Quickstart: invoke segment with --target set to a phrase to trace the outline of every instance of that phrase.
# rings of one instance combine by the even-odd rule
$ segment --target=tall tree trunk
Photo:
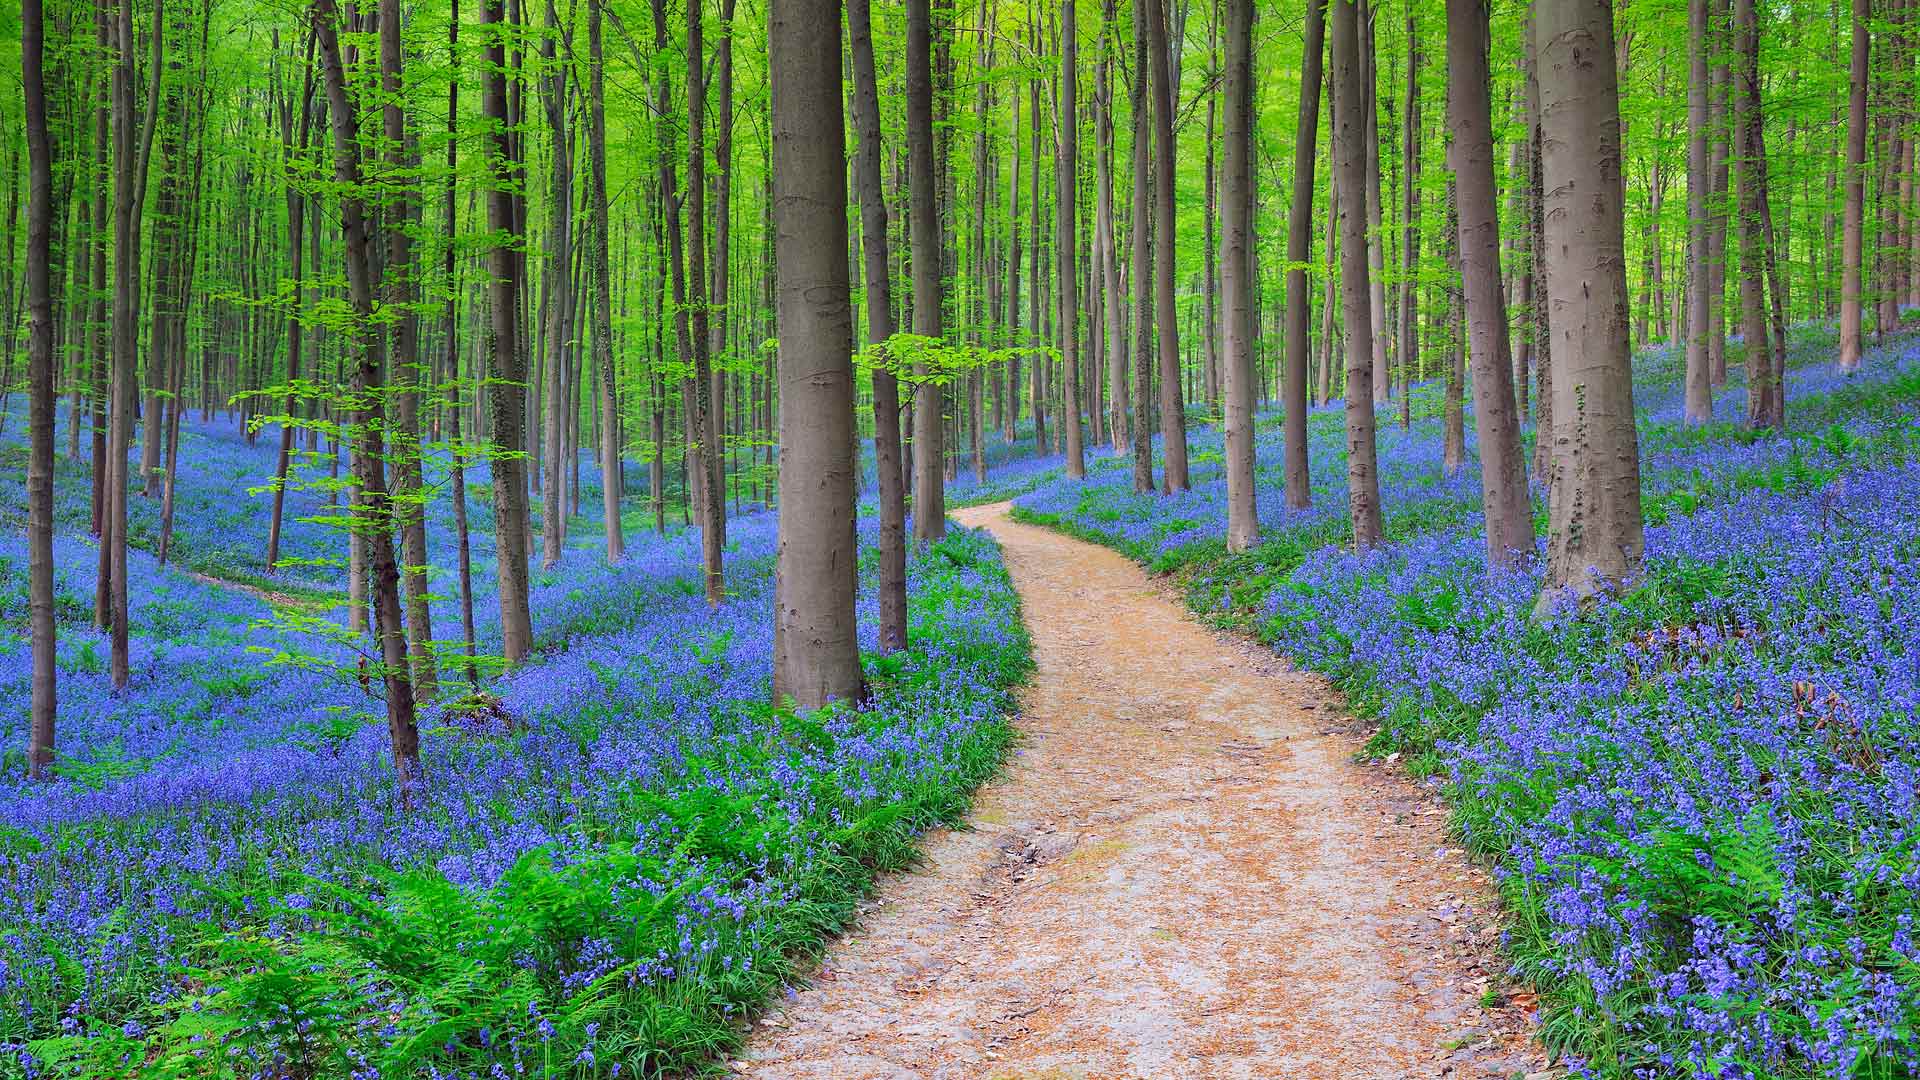
[[[556,61],[560,25],[554,0],[546,0],[546,30],[541,48],[546,72],[540,80],[540,95],[552,138],[549,191],[551,202],[547,258],[542,390],[544,413],[542,423],[544,472],[542,516],[542,567],[549,570],[560,560],[565,540],[567,514],[566,447],[567,396],[564,379],[570,345],[570,318],[573,307],[571,266],[573,201],[572,136],[567,124],[568,68]]]
[[[1626,580],[1639,569],[1644,547],[1630,354],[1621,176],[1620,125],[1612,8],[1608,0],[1567,0],[1534,8],[1531,30],[1539,85],[1546,250],[1554,255],[1544,265],[1555,399],[1548,566],[1541,604],[1548,607],[1565,591],[1582,600]]]
[[[866,285],[868,342],[883,347],[898,331],[894,321],[888,243],[888,216],[881,186],[880,140],[881,127],[868,0],[847,0],[846,9],[853,76],[852,111],[857,141],[854,169],[862,213],[861,239]],[[905,504],[898,381],[882,364],[872,369],[879,527],[879,649],[884,653],[904,649],[907,643],[907,614]]]
[[[1183,492],[1190,487],[1181,382],[1181,367],[1174,288],[1175,224],[1174,201],[1174,106],[1165,0],[1145,0],[1143,8],[1148,24],[1155,155],[1154,250],[1155,318],[1158,335],[1160,378],[1160,418],[1165,490],[1168,494]]]
[[[599,452],[602,475],[602,497],[607,561],[613,565],[624,558],[624,539],[620,505],[624,484],[618,390],[619,384],[614,365],[609,247],[609,206],[606,175],[606,149],[604,73],[601,18],[603,0],[588,0],[589,78],[588,131],[590,180],[589,249],[593,279],[592,316],[592,357],[600,388],[599,411]]]
[[[1402,277],[1399,302],[1399,357],[1402,391],[1399,414],[1400,428],[1409,429],[1411,421],[1411,390],[1419,362],[1418,285],[1419,255],[1421,244],[1421,197],[1420,186],[1421,124],[1419,77],[1423,56],[1418,44],[1418,27],[1413,8],[1409,4],[1406,23],[1409,52],[1405,104],[1403,112],[1403,212]]]
[[[1286,363],[1283,442],[1285,503],[1289,509],[1305,509],[1311,505],[1307,428],[1309,319],[1307,266],[1313,221],[1316,152],[1325,47],[1325,0],[1307,0],[1304,49],[1300,82],[1301,90],[1295,134],[1293,187],[1288,233],[1286,284]],[[1323,362],[1322,386],[1332,365]],[[1328,199],[1330,216],[1334,213],[1332,198]]]
[[[1112,119],[1112,56],[1117,3],[1113,0],[1104,0],[1096,84],[1096,176],[1098,206],[1096,212],[1097,245],[1100,249],[1099,272],[1104,298],[1102,308],[1109,388],[1111,445],[1116,453],[1128,450],[1130,436],[1129,417],[1130,409],[1126,343],[1122,331],[1125,308],[1118,263],[1113,184],[1114,130]]]
[[[115,151],[115,251],[113,315],[113,404],[108,452],[108,506],[104,545],[107,551],[111,685],[116,692],[125,689],[129,679],[128,596],[128,458],[137,399],[136,340],[139,308],[140,224],[158,109],[164,18],[156,0],[150,35],[152,53],[148,66],[150,79],[145,120],[136,138],[133,99],[135,66],[132,0],[122,0],[117,9],[118,61],[114,68],[112,105]]]
[[[1341,283],[1347,351],[1346,414],[1350,514],[1356,551],[1379,545],[1384,536],[1377,476],[1374,401],[1368,390],[1374,386],[1374,328],[1369,312],[1370,296],[1367,229],[1368,153],[1367,95],[1364,88],[1360,20],[1355,0],[1333,0],[1332,26],[1334,147],[1341,216]]]
[[[1067,477],[1075,479],[1083,478],[1086,471],[1081,422],[1079,311],[1078,285],[1079,271],[1076,216],[1078,194],[1077,21],[1074,0],[1063,0],[1062,11],[1058,136],[1056,158],[1056,246],[1059,327],[1058,338],[1062,360],[1064,401],[1060,421],[1064,429]]]
[[[520,262],[513,249],[519,234],[513,191],[519,169],[509,117],[505,43],[509,33],[504,23],[505,0],[482,0],[481,23],[486,31],[482,111],[493,124],[488,157],[491,180],[488,196],[488,225],[498,239],[489,254],[491,320],[487,376],[493,444],[504,453],[489,462],[493,483],[503,658],[511,665],[526,658],[531,649],[532,630],[529,606],[527,513],[525,463],[517,454],[525,445],[524,354],[521,349]]]
[[[931,21],[930,0],[907,0],[906,65],[906,98],[914,334],[931,339],[942,338],[941,233],[937,202],[932,105]],[[945,537],[944,474],[944,394],[923,363],[915,364],[913,532],[917,540],[937,540]]]
[[[810,709],[834,700],[856,701],[863,695],[855,603],[857,579],[852,332],[848,262],[839,0],[773,0],[769,38],[775,220],[781,464],[778,576],[780,640],[774,679],[775,694]],[[937,457],[922,473],[939,474]]]
[[[412,800],[420,778],[419,745],[405,627],[402,620],[398,563],[393,542],[394,509],[385,486],[380,398],[382,357],[379,332],[371,325],[375,307],[369,230],[362,198],[356,115],[349,100],[335,23],[339,16],[333,0],[314,0],[313,17],[329,102],[335,146],[334,180],[341,190],[341,215],[350,301],[356,316],[350,390],[354,413],[353,458],[361,497],[352,512],[354,530],[366,533],[370,556],[376,634],[379,644],[392,758],[403,799]],[[398,29],[397,8],[391,20],[383,19],[383,32]]]
[[[1252,144],[1254,123],[1253,40],[1255,19],[1254,0],[1224,0],[1226,66],[1224,74],[1224,154],[1222,186],[1221,284],[1224,302],[1225,352],[1224,356],[1225,466],[1228,497],[1228,551],[1248,551],[1260,541],[1254,466],[1255,327],[1253,273],[1253,185]]]
[[[1361,6],[1358,20],[1360,79],[1357,89],[1365,125],[1365,229],[1369,274],[1369,318],[1372,346],[1371,374],[1373,397],[1376,407],[1388,401],[1391,394],[1391,372],[1388,350],[1385,243],[1377,92],[1378,88],[1375,22],[1377,15],[1370,0],[1359,0]]]
[[[1712,419],[1712,387],[1709,355],[1711,278],[1706,260],[1709,223],[1708,197],[1710,188],[1708,138],[1709,109],[1708,0],[1688,0],[1691,61],[1688,100],[1689,141],[1688,148],[1688,205],[1689,225],[1686,346],[1684,376],[1684,417],[1688,424],[1705,424]]]
[[[1729,170],[1729,149],[1727,113],[1728,71],[1722,56],[1725,0],[1709,0],[1705,48],[1710,58],[1708,115],[1709,151],[1706,264],[1708,333],[1707,348],[1710,386],[1719,387],[1726,383],[1726,319],[1725,308],[1727,205]]]
[[[1869,72],[1869,24],[1871,16],[1870,0],[1852,0],[1852,15],[1849,107],[1846,146],[1842,271],[1838,366],[1841,371],[1850,374],[1860,367],[1862,355],[1864,232],[1864,193],[1866,170],[1867,116],[1866,103]]]
[[[1219,133],[1217,93],[1208,92],[1203,173],[1204,179],[1204,210],[1203,215],[1201,333],[1202,386],[1209,413],[1217,415],[1222,405],[1219,343],[1217,339],[1219,298],[1216,291],[1219,269],[1216,263],[1217,248],[1216,225],[1220,181],[1217,175],[1216,160],[1216,140]],[[1220,26],[1219,0],[1212,0],[1213,11],[1209,23],[1209,74],[1219,63],[1217,43]]]
[[[462,444],[461,418],[464,408],[456,401],[448,407],[449,435],[454,448],[449,456],[450,486],[456,541],[456,565],[463,640],[467,660],[465,670],[469,683],[477,685],[476,649],[464,448]],[[449,239],[458,234],[456,190],[458,172],[459,62],[458,31],[461,21],[458,0],[452,0],[448,28],[449,62],[446,163],[446,180],[444,188],[444,219]],[[456,261],[456,244],[444,243],[442,270],[448,292],[443,314],[445,376],[456,388],[461,386],[457,313],[460,284]]]
[[[723,555],[725,532],[725,490],[722,474],[718,419],[714,405],[714,377],[709,350],[709,318],[705,271],[706,249],[705,176],[705,90],[702,3],[687,4],[687,107],[688,173],[685,197],[688,243],[685,258],[692,367],[692,406],[688,419],[694,433],[690,467],[698,471],[703,563],[708,604],[716,605],[724,598]]]
[[[1534,549],[1533,524],[1509,356],[1507,312],[1502,288],[1497,190],[1495,185],[1488,61],[1488,13],[1481,0],[1448,0],[1448,96],[1453,168],[1458,178],[1454,197],[1465,309],[1469,327],[1475,424],[1481,462],[1481,479],[1489,566],[1511,566]]]
[[[1146,493],[1155,490],[1152,467],[1150,404],[1153,370],[1158,357],[1153,335],[1152,297],[1148,270],[1151,256],[1151,160],[1152,130],[1149,117],[1148,72],[1149,33],[1146,18],[1137,13],[1134,22],[1134,58],[1131,94],[1132,138],[1132,195],[1129,211],[1132,255],[1130,273],[1134,296],[1134,323],[1133,346],[1135,362],[1134,431],[1132,479],[1135,492]]]
[[[280,121],[282,141],[282,165],[287,181],[286,199],[288,219],[287,242],[294,306],[285,323],[287,343],[287,382],[290,387],[302,379],[301,355],[305,331],[299,316],[305,294],[303,256],[306,198],[293,181],[298,157],[303,156],[310,140],[313,103],[312,52],[315,38],[309,34],[307,72],[299,106],[298,138],[296,142],[292,112],[294,104],[290,96],[282,102]],[[283,522],[286,485],[297,425],[290,422],[282,424],[280,446],[277,454],[267,541],[266,567],[272,574],[278,561]],[[290,390],[283,405],[289,418],[298,417],[298,396]]]
[[[393,370],[401,385],[396,401],[395,444],[388,451],[394,459],[393,503],[401,535],[404,565],[401,576],[406,608],[405,620],[413,690],[421,700],[433,698],[437,686],[427,568],[429,561],[424,503],[419,499],[423,486],[418,386],[431,381],[421,354],[417,303],[421,265],[413,256],[412,235],[421,217],[418,194],[407,180],[401,178],[397,211],[389,208],[388,251],[385,278],[388,304],[399,313],[393,328]],[[406,177],[418,170],[417,154],[406,129],[402,90],[403,42],[401,36],[400,0],[381,0],[378,11],[383,92],[383,122],[389,166],[397,177]]]
[[[53,763],[57,698],[55,602],[53,541],[55,388],[54,313],[49,269],[55,256],[52,244],[52,151],[49,138],[44,73],[44,18],[41,0],[22,0],[21,67],[29,174],[26,255],[30,446],[27,467],[29,576],[28,586],[32,665],[27,765],[30,778],[43,779]]]
[[[1775,384],[1765,300],[1767,279],[1766,235],[1761,213],[1765,199],[1762,122],[1760,110],[1757,21],[1753,0],[1735,0],[1734,40],[1736,57],[1733,78],[1734,145],[1736,149],[1741,239],[1740,284],[1744,346],[1747,356],[1747,425],[1754,428],[1778,427],[1783,419],[1775,413]]]

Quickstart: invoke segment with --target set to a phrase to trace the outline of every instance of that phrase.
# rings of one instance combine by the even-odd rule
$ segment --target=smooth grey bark
[[[1152,429],[1149,422],[1153,369],[1158,356],[1153,341],[1153,314],[1150,276],[1152,211],[1151,158],[1152,133],[1148,110],[1148,32],[1145,19],[1137,13],[1133,20],[1134,46],[1133,82],[1131,89],[1132,141],[1132,195],[1129,211],[1131,238],[1130,276],[1134,297],[1134,325],[1133,344],[1135,367],[1132,482],[1135,492],[1145,493],[1155,491],[1152,464]]]
[[[45,778],[54,758],[57,689],[53,538],[55,389],[54,320],[50,267],[53,257],[52,152],[49,137],[44,72],[44,14],[40,0],[22,0],[21,68],[28,163],[28,194],[25,285],[28,322],[29,417],[30,443],[27,470],[29,575],[29,615],[32,657],[27,769],[31,779]]]
[[[881,123],[873,54],[869,0],[846,0],[849,46],[853,72],[852,112],[857,142],[853,166],[861,209],[861,242],[865,276],[868,340],[870,345],[883,345],[896,334],[888,244],[888,215],[881,185]],[[879,650],[884,653],[903,649],[907,645],[906,529],[898,379],[881,364],[872,368],[872,390],[875,418],[874,440],[879,501]]]
[[[1482,0],[1448,0],[1448,96],[1452,163],[1457,179],[1454,200],[1470,361],[1475,424],[1481,462],[1481,478],[1489,566],[1511,566],[1534,550],[1532,514],[1509,357],[1508,324],[1501,272],[1497,190],[1495,185],[1488,56],[1488,14]]]
[[[858,554],[855,530],[854,388],[841,68],[839,0],[772,0],[769,51],[775,243],[781,463],[777,568],[781,646],[776,650],[775,693],[805,709],[836,700],[858,701],[863,692],[855,606]]]
[[[1310,326],[1307,267],[1312,232],[1320,99],[1322,91],[1326,0],[1307,0],[1300,96],[1295,134],[1292,200],[1288,224],[1283,445],[1284,499],[1288,509],[1304,509],[1311,505],[1307,428],[1308,390],[1308,359]],[[1323,362],[1323,384],[1330,365]]]
[[[1688,207],[1689,223],[1686,348],[1685,352],[1683,414],[1687,424],[1703,424],[1711,420],[1712,388],[1708,352],[1710,328],[1708,291],[1711,285],[1705,258],[1708,240],[1708,191],[1709,187],[1708,120],[1709,67],[1706,40],[1708,31],[1707,0],[1689,0],[1690,78],[1688,94]]]
[[[1850,87],[1846,150],[1838,368],[1847,374],[1858,370],[1862,359],[1864,230],[1864,202],[1867,131],[1867,89],[1869,74],[1869,23],[1871,16],[1870,0],[1852,0],[1852,22],[1850,52]]]
[[[1621,174],[1619,103],[1611,4],[1606,0],[1563,0],[1535,7],[1531,29],[1540,99],[1542,188],[1547,258],[1543,266],[1553,370],[1552,476],[1547,572],[1540,603],[1546,609],[1567,593],[1580,601],[1630,579],[1638,570],[1645,552],[1631,371]]]
[[[906,98],[913,327],[915,335],[936,340],[943,335],[941,269],[942,234],[937,205],[932,106],[931,17],[929,0],[907,0]],[[944,474],[944,395],[923,362],[916,364],[914,393],[913,470],[913,536],[919,540],[937,540],[945,537]],[[1036,420],[1041,413],[1038,397],[1034,402]]]
[[[528,581],[529,548],[525,462],[517,453],[525,444],[525,376],[521,347],[520,261],[513,250],[519,227],[513,195],[518,167],[509,116],[503,0],[482,0],[481,21],[486,37],[482,102],[482,113],[494,124],[487,155],[491,180],[487,199],[489,228],[501,239],[489,251],[490,328],[487,349],[488,400],[493,444],[507,453],[490,460],[496,527],[499,602],[501,609],[502,655],[508,664],[518,663],[530,654],[532,634]]]
[[[1059,421],[1064,430],[1066,476],[1073,479],[1083,478],[1087,469],[1082,441],[1078,281],[1079,271],[1076,219],[1078,197],[1077,20],[1074,0],[1063,0],[1062,11],[1058,136],[1056,158],[1056,253],[1058,301],[1058,337],[1063,367],[1063,401]]]
[[[1247,551],[1260,541],[1254,466],[1255,335],[1252,234],[1253,194],[1252,140],[1254,123],[1252,54],[1255,17],[1253,0],[1224,0],[1225,50],[1221,230],[1220,262],[1225,340],[1222,377],[1225,414],[1224,450],[1228,503],[1227,549],[1231,552]]]
[[[1356,551],[1379,545],[1383,532],[1377,475],[1374,397],[1367,391],[1376,386],[1374,326],[1370,315],[1369,256],[1367,231],[1368,147],[1367,96],[1363,85],[1359,17],[1355,0],[1332,0],[1332,51],[1335,87],[1333,98],[1335,166],[1341,205],[1341,286],[1346,336],[1346,415],[1350,517]]]
[[[1155,234],[1154,259],[1155,320],[1158,337],[1160,386],[1159,397],[1164,491],[1169,494],[1187,491],[1190,485],[1185,430],[1177,318],[1174,290],[1175,221],[1174,204],[1174,104],[1164,0],[1144,0],[1142,7],[1147,22],[1150,81],[1153,109],[1154,183],[1153,225]]]

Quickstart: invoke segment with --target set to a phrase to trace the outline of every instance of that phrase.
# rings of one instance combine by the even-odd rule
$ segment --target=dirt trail
[[[1545,1068],[1526,1038],[1525,994],[1483,1010],[1487,988],[1500,989],[1487,884],[1445,836],[1441,804],[1387,767],[1355,765],[1351,720],[1330,688],[1252,644],[1202,627],[1136,565],[1113,552],[1008,519],[1004,504],[961,511],[956,518],[991,530],[1003,546],[1035,640],[1039,671],[1022,700],[1023,743],[1004,776],[981,791],[967,831],[930,835],[922,869],[890,878],[814,982],[763,1015],[734,1071],[755,1077],[851,1080],[1281,1078],[1503,1077]]]

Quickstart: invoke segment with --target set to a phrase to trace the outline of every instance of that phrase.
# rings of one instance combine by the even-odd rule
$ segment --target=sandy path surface
[[[1501,996],[1490,891],[1448,839],[1441,804],[1390,767],[1356,765],[1352,720],[1330,687],[1249,642],[1196,624],[1165,589],[1120,554],[1006,518],[1004,504],[959,511],[957,519],[991,530],[1003,546],[1035,640],[1039,672],[1021,700],[1022,743],[1004,775],[981,791],[967,830],[930,835],[922,868],[887,879],[857,926],[834,946],[811,988],[792,993],[760,1018],[733,1071],[754,1077],[864,1080],[1278,1078],[1506,1077],[1546,1068],[1526,1037],[1528,995]]]

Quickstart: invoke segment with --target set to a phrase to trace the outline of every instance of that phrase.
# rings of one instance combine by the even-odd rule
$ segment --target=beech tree
[[[932,340],[942,337],[941,224],[936,208],[930,0],[906,0],[906,119],[911,248],[913,329],[915,334]],[[945,537],[944,474],[944,392],[923,361],[915,369],[913,452],[913,530],[916,540],[937,540]],[[1039,257],[1036,242],[1035,264],[1037,281]],[[1034,162],[1036,193],[1038,161]],[[1035,395],[1036,419],[1040,405]],[[1037,288],[1033,300],[1039,304]]]
[[[1628,580],[1638,569],[1645,549],[1630,361],[1618,89],[1612,7],[1609,0],[1565,0],[1535,7],[1530,30],[1540,95],[1542,197],[1547,257],[1543,266],[1553,364],[1552,481],[1550,485],[1547,576],[1541,602],[1544,606],[1566,592],[1581,600]]]
[[[1478,441],[1489,566],[1510,566],[1534,549],[1533,525],[1509,357],[1507,312],[1501,274],[1500,239],[1494,169],[1488,60],[1487,10],[1481,0],[1447,0],[1448,114],[1452,139],[1451,158],[1458,181],[1454,194],[1466,319],[1469,326],[1475,429]]]
[[[1849,98],[1844,171],[1844,216],[1839,323],[1839,369],[1849,373],[1858,370],[1862,359],[1864,228],[1869,42],[1870,0],[1852,0]]]
[[[780,645],[776,653],[775,694],[806,708],[861,697],[862,670],[857,645],[855,603],[858,558],[855,532],[854,403],[844,127],[841,106],[840,0],[772,0],[769,37],[777,298],[782,458],[778,574]]]
[[[350,508],[353,529],[365,536],[370,553],[375,625],[393,761],[403,795],[409,797],[418,783],[420,766],[414,690],[400,596],[399,569],[392,536],[396,515],[387,489],[381,396],[384,363],[382,337],[372,326],[375,290],[370,251],[372,241],[364,200],[355,106],[349,97],[336,24],[340,16],[333,0],[313,0],[313,16],[334,139],[334,181],[341,191],[340,208],[350,302],[355,315],[350,393],[353,468],[357,485],[356,504]],[[382,19],[382,34],[398,31],[397,10],[392,20]]]
[[[1326,0],[1307,0],[1301,82],[1295,138],[1293,186],[1288,225],[1286,292],[1286,365],[1284,383],[1284,485],[1286,506],[1301,510],[1311,505],[1306,416],[1308,404],[1308,361],[1310,322],[1307,272],[1314,210],[1315,165],[1323,68]],[[1324,383],[1332,366],[1323,362],[1322,379]],[[1324,389],[1317,397],[1325,400]]]
[[[28,590],[32,664],[30,714],[27,766],[31,778],[44,778],[53,764],[57,697],[53,535],[54,523],[54,320],[50,267],[52,259],[52,147],[49,139],[44,71],[45,20],[41,0],[22,0],[21,69],[29,169],[26,254],[26,302],[28,322],[30,443],[27,469],[29,572]]]
[[[853,72],[851,106],[857,143],[853,166],[861,211],[861,242],[865,277],[868,344],[884,348],[896,333],[888,245],[888,214],[881,186],[881,124],[868,0],[846,0],[849,51]],[[895,374],[884,363],[873,365],[871,377],[874,415],[874,439],[879,505],[879,647],[884,653],[901,649],[907,645],[907,613],[905,515],[906,511],[899,390]]]
[[[1355,549],[1377,546],[1384,537],[1376,466],[1375,396],[1366,390],[1375,386],[1375,328],[1370,306],[1367,191],[1368,119],[1364,114],[1367,100],[1362,78],[1360,17],[1355,0],[1329,0],[1333,7],[1331,44],[1333,75],[1334,160],[1340,204],[1341,289],[1346,343],[1346,421],[1348,456],[1349,510]]]
[[[1224,432],[1228,499],[1228,550],[1245,552],[1259,542],[1259,527],[1254,465],[1254,400],[1255,394],[1252,224],[1253,202],[1252,140],[1254,119],[1253,44],[1255,17],[1253,0],[1224,0],[1226,51],[1221,249],[1220,260],[1225,336],[1223,387],[1225,406]]]

